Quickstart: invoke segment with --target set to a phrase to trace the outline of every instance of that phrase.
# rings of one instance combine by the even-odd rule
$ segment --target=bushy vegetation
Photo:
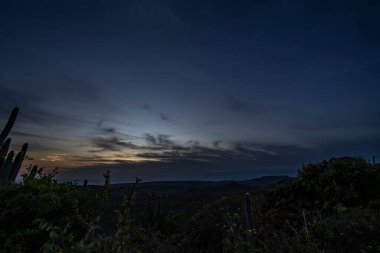
[[[380,252],[380,218],[379,214],[380,194],[380,166],[368,162],[360,158],[354,158],[344,157],[305,166],[296,179],[272,188],[260,194],[256,202],[257,230],[260,247],[268,252],[376,252]]]
[[[24,174],[22,183],[9,182],[0,186],[0,252],[200,252],[380,252],[380,219],[379,215],[380,191],[380,166],[371,164],[360,158],[339,158],[305,166],[296,179],[277,185],[254,195],[252,200],[253,218],[253,230],[246,225],[245,196],[235,196],[225,197],[191,211],[183,210],[165,210],[154,196],[143,208],[135,206],[135,192],[138,188],[139,179],[125,192],[123,200],[119,202],[117,210],[110,208],[109,202],[113,200],[109,190],[111,176],[110,171],[104,174],[105,186],[96,188],[68,183],[59,183],[54,180],[54,174],[44,174],[41,169]],[[102,230],[103,217],[109,217],[110,213],[115,217],[112,231]]]
[[[19,184],[11,182],[1,185],[0,190],[0,222],[1,226],[0,233],[0,252],[36,252],[42,248],[46,252],[51,245],[52,253],[55,248],[54,244],[61,245],[70,245],[80,241],[95,220],[96,211],[102,201],[102,199],[92,190],[79,187],[70,183],[59,183],[54,180],[54,174],[44,174],[40,169],[37,174],[33,176],[29,173],[23,175],[23,182]]]

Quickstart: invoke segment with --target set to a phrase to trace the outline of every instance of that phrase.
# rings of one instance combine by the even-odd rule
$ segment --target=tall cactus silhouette
[[[18,114],[19,109],[16,107],[15,107],[12,112],[5,127],[2,132],[0,136],[0,143],[1,145],[5,142],[4,141],[8,135],[13,126]]]
[[[28,144],[26,143],[23,145],[21,151],[15,156],[15,151],[8,151],[11,143],[11,138],[7,138],[7,137],[11,130],[17,117],[19,109],[16,106],[13,110],[0,136],[0,181],[15,181],[18,173],[26,154],[28,148]]]
[[[247,192],[245,195],[245,205],[246,221],[246,225],[248,230],[252,230],[254,229],[252,213],[252,208],[251,197],[249,193]],[[251,246],[254,250],[256,247],[256,237],[253,232],[252,235],[251,242]]]
[[[246,219],[246,223],[247,229],[253,229],[253,220],[252,216],[251,199],[250,194],[247,192],[245,195],[245,203]]]

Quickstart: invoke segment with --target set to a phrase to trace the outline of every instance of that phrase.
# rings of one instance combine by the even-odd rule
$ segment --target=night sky
[[[50,168],[56,166],[60,169],[59,178],[63,180],[89,179],[90,183],[101,183],[103,173],[108,167],[112,172],[112,183],[131,181],[136,175],[145,181],[198,179],[202,180],[245,179],[265,175],[295,175],[303,164],[337,156],[361,156],[369,160],[375,155],[380,157],[380,0],[339,1],[284,0],[214,1],[189,0],[157,1],[153,0],[95,1],[68,0],[62,1],[13,1],[1,0],[0,5],[0,128],[4,125],[11,110],[17,105],[21,110],[11,135],[16,150],[24,142],[30,142],[29,156],[34,159],[24,162],[24,168],[31,163]]]

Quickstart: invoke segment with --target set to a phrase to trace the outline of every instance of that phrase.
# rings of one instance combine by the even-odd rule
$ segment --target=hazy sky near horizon
[[[106,167],[112,170],[114,182],[130,181],[136,176],[149,180],[202,179],[238,179],[270,174],[295,174],[302,164],[336,156],[380,156],[380,14],[380,1],[307,1],[303,0],[191,1],[126,0],[122,1],[6,1],[0,1],[0,123],[2,127],[14,105],[20,107],[20,113],[11,135],[16,150],[25,141],[30,143],[29,155],[35,160],[25,162],[47,166],[56,166],[61,169],[60,178],[69,180],[86,178],[98,183]]]

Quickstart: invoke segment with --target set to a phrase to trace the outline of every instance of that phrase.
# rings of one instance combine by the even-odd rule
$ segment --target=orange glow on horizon
[[[80,156],[65,154],[59,154],[35,155],[33,161],[25,161],[24,164],[30,164],[37,165],[40,167],[49,167],[68,168],[72,168],[88,166],[94,166],[100,164],[115,164],[119,162],[141,163],[151,161],[160,162],[163,160],[152,158],[142,158],[137,156],[137,152],[126,157],[118,156],[115,154],[106,154],[98,155],[95,157],[86,155]]]

